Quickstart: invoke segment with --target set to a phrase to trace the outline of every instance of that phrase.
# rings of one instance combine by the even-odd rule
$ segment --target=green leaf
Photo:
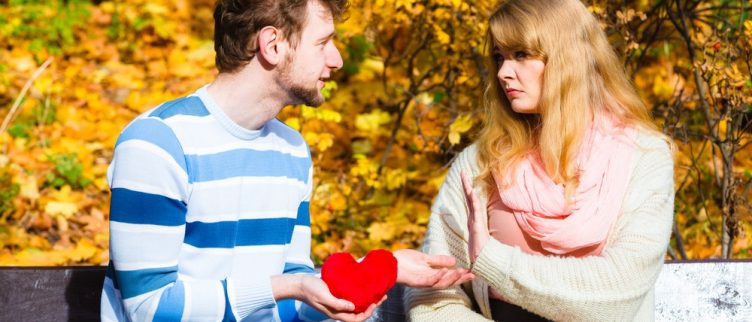
[[[358,73],[360,69],[357,63],[348,60],[343,63],[343,67],[342,70],[348,75],[354,75]]]
[[[67,184],[76,189],[85,187],[92,182],[83,176],[83,166],[77,159],[77,153],[72,153],[70,154],[64,154],[53,156],[48,156],[48,160],[54,163],[55,167],[53,172],[47,174],[46,179],[46,185],[58,189]]]
[[[8,133],[15,138],[28,138],[30,137],[28,133],[29,129],[28,125],[23,123],[17,123],[19,124],[15,124],[8,128]]]
[[[136,31],[140,31],[150,23],[145,19],[141,17],[137,17],[133,23],[133,27]]]
[[[434,93],[433,102],[437,104],[441,102],[445,96],[445,93],[441,92],[436,92]]]

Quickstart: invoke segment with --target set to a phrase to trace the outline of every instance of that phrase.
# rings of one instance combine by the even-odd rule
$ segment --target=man
[[[370,316],[376,305],[359,314],[353,314],[354,304],[331,295],[326,285],[315,275],[310,257],[309,199],[312,191],[312,163],[309,150],[301,135],[275,118],[282,107],[292,104],[321,105],[324,99],[320,91],[332,72],[342,66],[342,58],[333,43],[334,21],[346,7],[346,0],[228,0],[219,2],[215,10],[215,37],[216,63],[220,72],[215,81],[189,96],[165,103],[135,119],[120,135],[108,173],[112,194],[110,220],[110,263],[102,295],[102,321],[151,320],[320,320],[327,317],[349,321],[361,321]],[[467,281],[473,276],[465,270],[447,269],[455,264],[451,257],[430,256],[410,250],[394,252],[399,262],[398,281],[414,287],[446,287]]]

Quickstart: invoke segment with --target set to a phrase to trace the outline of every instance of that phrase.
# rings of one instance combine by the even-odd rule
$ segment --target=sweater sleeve
[[[306,273],[310,274],[314,272],[313,263],[310,257],[311,241],[310,214],[310,199],[312,192],[312,182],[313,170],[311,166],[308,171],[309,175],[306,187],[306,194],[300,202],[297,211],[297,216],[293,230],[292,236],[289,247],[286,254],[284,273],[287,274]]]
[[[238,283],[230,279],[220,280],[191,280],[178,278],[178,261],[186,230],[187,201],[190,195],[188,168],[182,148],[172,129],[158,118],[144,117],[137,119],[124,130],[116,144],[113,160],[107,173],[112,193],[110,208],[110,253],[114,271],[111,276],[126,315],[133,321],[170,320],[241,320],[257,309],[274,306],[270,279],[261,279],[247,283]]]
[[[312,193],[313,167],[309,169],[309,176],[307,184],[307,191],[306,195],[300,203],[291,241],[285,261],[284,274],[305,274],[316,275],[310,255],[311,243],[310,213],[309,206]],[[304,302],[292,299],[277,301],[277,308],[279,317],[282,322],[305,321],[322,321],[329,318]]]
[[[673,214],[673,161],[670,149],[665,142],[656,143],[640,156],[632,173],[623,211],[609,237],[610,242],[600,255],[581,258],[533,255],[491,239],[481,252],[473,268],[473,272],[484,279],[508,301],[546,318],[564,321],[631,321],[648,293],[652,290],[663,263],[669,240]]]
[[[450,169],[432,207],[427,231],[423,246],[423,252],[430,254],[454,256],[460,267],[469,267],[469,258],[465,233],[452,229],[450,223],[446,220],[454,217],[444,215],[451,214],[466,213],[464,206],[464,195],[451,182],[459,182],[460,172],[464,165],[462,161],[469,152],[465,151],[459,156]],[[411,321],[430,321],[434,322],[453,321],[473,322],[478,321],[490,321],[472,309],[472,296],[466,292],[464,287],[457,286],[443,290],[406,288],[404,296],[405,308]]]

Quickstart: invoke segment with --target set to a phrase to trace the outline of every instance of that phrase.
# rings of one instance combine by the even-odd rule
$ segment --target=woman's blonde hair
[[[594,116],[608,116],[615,119],[617,123],[647,130],[661,135],[652,121],[647,108],[635,91],[620,62],[596,19],[579,0],[512,0],[503,2],[490,17],[488,32],[488,56],[491,61],[484,97],[486,117],[478,139],[479,161],[481,172],[478,179],[492,186],[494,172],[499,173],[507,185],[514,183],[506,179],[516,163],[531,151],[538,150],[546,171],[556,183],[565,183],[568,197],[577,187],[576,155],[585,131]],[[522,51],[535,58],[541,59],[545,64],[538,110],[539,114],[520,114],[513,111],[496,76],[500,66],[493,57],[494,47],[509,53]]]

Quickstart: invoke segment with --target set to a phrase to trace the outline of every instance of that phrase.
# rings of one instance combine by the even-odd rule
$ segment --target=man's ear
[[[285,55],[287,47],[287,43],[284,39],[283,35],[279,29],[268,25],[260,30],[257,39],[259,47],[258,55],[260,56],[259,58],[267,62],[268,64],[275,65],[279,64]]]

